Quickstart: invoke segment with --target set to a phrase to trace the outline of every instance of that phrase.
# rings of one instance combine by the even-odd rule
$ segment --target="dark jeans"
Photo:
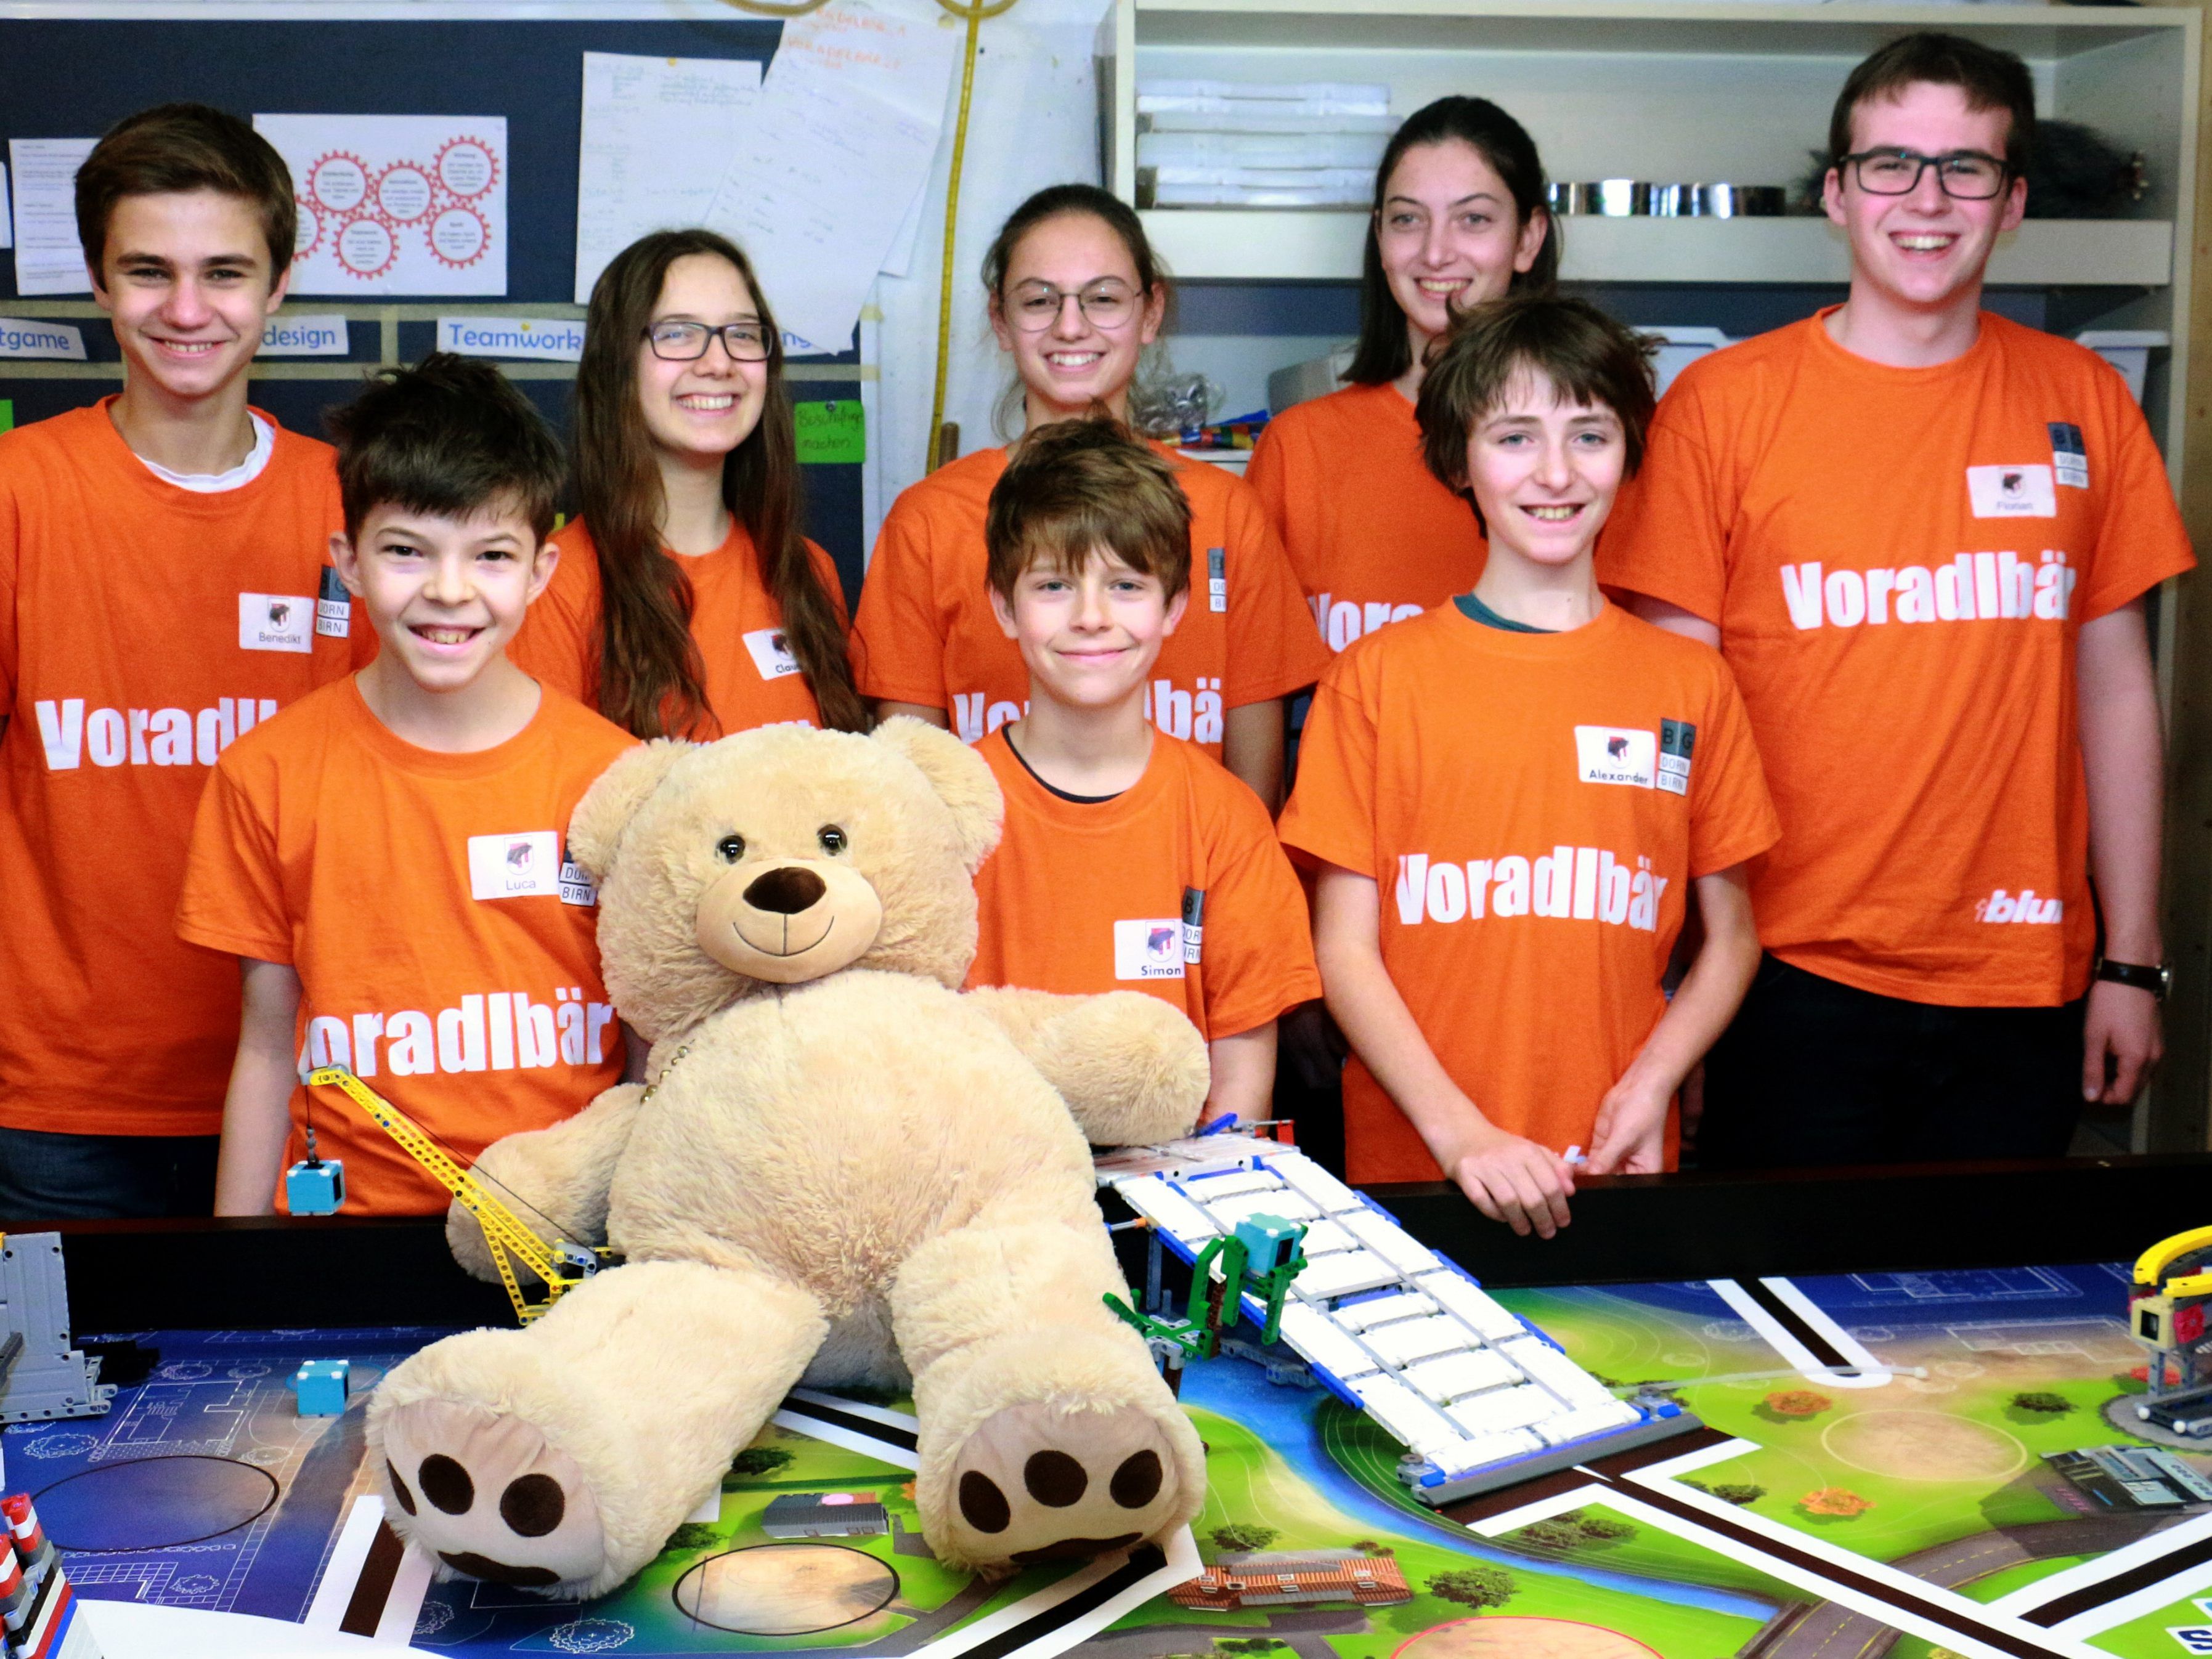
[[[2084,1002],[2051,1007],[1958,1007],[1905,1001],[1840,984],[1766,956],[1737,1017],[1706,1058],[1704,1115],[1696,1142],[1702,1168],[1730,1169],[2057,1157],[2066,1153],[2081,1109]]]
[[[13,1224],[59,1219],[202,1216],[211,1214],[219,1136],[147,1137],[60,1133],[0,1127],[0,1222]]]

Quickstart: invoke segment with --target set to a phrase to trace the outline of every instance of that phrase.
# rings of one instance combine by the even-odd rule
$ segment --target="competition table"
[[[2212,1501],[2119,1502],[2085,1455],[2143,1445],[2102,1415],[2130,1387],[2124,1264],[2155,1240],[2212,1220],[2212,1156],[1587,1181],[1559,1238],[1516,1239],[1441,1184],[1372,1188],[1370,1195],[1608,1382],[1662,1384],[1705,1424],[1680,1437],[1427,1513],[1395,1480],[1395,1443],[1331,1396],[1237,1358],[1191,1367],[1183,1395],[1209,1446],[1211,1497],[1183,1553],[1073,1576],[975,1585],[938,1566],[910,1523],[908,1402],[794,1399],[659,1560],[605,1601],[576,1607],[490,1586],[441,1584],[383,1528],[362,1457],[360,1394],[391,1364],[450,1328],[512,1322],[502,1294],[453,1267],[437,1222],[322,1219],[63,1224],[76,1333],[137,1337],[161,1358],[104,1417],[15,1428],[0,1438],[9,1489],[33,1489],[113,1658],[245,1651],[613,1652],[812,1651],[849,1659],[1040,1659],[1078,1644],[1087,1659],[1468,1659],[1972,1654],[2160,1655],[2212,1651]],[[350,1358],[357,1398],[341,1419],[296,1419],[283,1384],[303,1358]],[[872,1515],[873,1533],[793,1530],[793,1503],[812,1517]],[[2181,1454],[2212,1495],[2212,1456]]]

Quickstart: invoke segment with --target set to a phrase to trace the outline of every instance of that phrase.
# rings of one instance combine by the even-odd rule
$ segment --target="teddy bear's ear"
[[[586,792],[572,816],[568,836],[568,855],[596,880],[606,876],[622,832],[640,807],[657,789],[676,762],[698,745],[682,740],[659,739],[629,749],[616,758]]]
[[[1003,807],[1002,797],[988,764],[972,747],[944,728],[911,716],[895,716],[878,725],[871,738],[915,764],[951,812],[966,867],[972,875],[979,868],[1000,840]]]

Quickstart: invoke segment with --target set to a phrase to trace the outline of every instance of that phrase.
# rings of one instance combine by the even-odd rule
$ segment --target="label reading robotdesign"
[[[1185,950],[1181,917],[1115,921],[1114,927],[1115,978],[1121,981],[1141,981],[1185,977]]]
[[[750,630],[741,636],[763,679],[774,679],[800,672],[801,665],[790,648],[786,631],[779,627]]]
[[[2047,425],[2052,449],[2055,477],[2057,485],[2084,489],[2088,489],[2088,473],[2085,442],[2079,425],[2069,422],[2052,422]]]
[[[1654,788],[1656,773],[1657,738],[1651,731],[1583,726],[1574,727],[1579,775],[1586,782]]]
[[[472,897],[480,901],[555,895],[558,891],[562,873],[558,836],[550,830],[468,837],[468,858]]]
[[[1659,789],[1686,796],[1696,733],[1694,724],[1663,718],[1661,726],[1656,781]]]
[[[349,637],[351,597],[333,567],[325,566],[320,575],[319,593],[315,606],[314,632],[334,639]]]
[[[1969,466],[1966,471],[1972,514],[1978,518],[2056,517],[2057,507],[2051,466],[2039,463],[2013,465]]]
[[[241,592],[239,596],[239,643],[241,649],[311,653],[316,613],[315,602],[304,596]]]

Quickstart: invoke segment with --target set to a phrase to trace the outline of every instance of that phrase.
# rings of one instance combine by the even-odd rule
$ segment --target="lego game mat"
[[[939,1566],[920,1534],[910,1492],[913,1427],[908,1402],[796,1394],[652,1565],[612,1596],[579,1605],[467,1580],[441,1583],[386,1530],[362,1460],[362,1409],[378,1376],[441,1331],[398,1328],[136,1333],[161,1359],[105,1417],[25,1425],[0,1437],[11,1486],[30,1490],[82,1595],[287,1619],[436,1654],[798,1651],[871,1659],[1036,1659],[1075,1647],[1097,1659],[1711,1659],[1722,1656],[2160,1655],[2212,1652],[2212,1452],[2168,1451],[2114,1425],[2105,1407],[2142,1389],[2142,1353],[2125,1332],[2126,1268],[2066,1266],[1496,1291],[1608,1383],[1664,1385],[1707,1425],[1698,1432],[1428,1511],[1396,1480],[1400,1447],[1370,1421],[1304,1381],[1291,1355],[1271,1368],[1229,1357],[1189,1368],[1182,1396],[1210,1449],[1210,1497],[1188,1544],[986,1583]],[[341,1416],[301,1418],[287,1382],[303,1360],[349,1358],[353,1398]]]

